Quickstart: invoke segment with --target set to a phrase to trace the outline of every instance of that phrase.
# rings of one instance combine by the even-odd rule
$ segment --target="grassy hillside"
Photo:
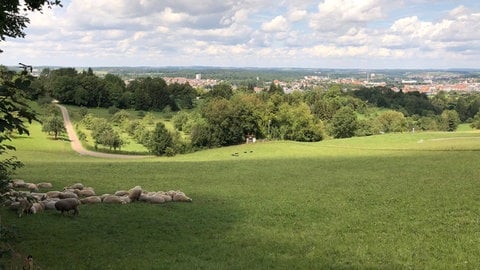
[[[228,147],[172,157],[120,160],[83,157],[71,152],[68,142],[48,140],[40,131],[40,126],[34,124],[31,137],[20,137],[13,142],[19,150],[15,153],[26,165],[16,176],[32,182],[49,181],[58,189],[73,183],[81,182],[96,189],[97,193],[109,193],[139,185],[148,190],[180,189],[193,199],[192,203],[108,205],[81,205],[79,217],[63,217],[54,211],[18,218],[10,211],[2,211],[2,221],[18,228],[19,236],[16,246],[23,254],[31,254],[42,269],[342,269],[473,269],[480,268],[479,200],[480,188],[478,184],[480,173],[477,161],[480,157],[480,134],[475,132],[453,133],[408,133],[326,141],[317,143],[271,142]]]

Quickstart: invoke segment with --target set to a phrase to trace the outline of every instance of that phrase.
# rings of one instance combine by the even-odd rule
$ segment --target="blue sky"
[[[1,64],[14,65],[20,62],[36,65],[50,65],[81,67],[92,66],[183,66],[272,67],[359,68],[480,68],[480,0],[458,0],[454,1],[436,0],[322,0],[316,1],[294,0],[204,0],[200,2],[191,0],[71,0],[63,1],[63,7],[32,14],[26,38],[0,42],[0,46],[5,52],[0,54]]]

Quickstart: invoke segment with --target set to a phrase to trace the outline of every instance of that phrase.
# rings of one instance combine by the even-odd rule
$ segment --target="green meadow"
[[[71,150],[69,142],[49,139],[35,123],[31,128],[31,136],[17,137],[12,143],[18,148],[14,154],[26,164],[14,176],[30,182],[51,182],[57,190],[77,182],[94,187],[98,194],[111,193],[138,185],[149,191],[182,190],[193,199],[193,203],[169,203],[158,205],[135,203],[124,205],[80,205],[80,216],[63,216],[53,211],[17,218],[14,212],[2,210],[2,223],[10,225],[18,232],[14,248],[23,254],[32,254],[40,269],[480,269],[480,133],[472,131],[392,134],[308,143],[273,141],[207,150],[179,156],[136,159],[105,159],[77,155]]]

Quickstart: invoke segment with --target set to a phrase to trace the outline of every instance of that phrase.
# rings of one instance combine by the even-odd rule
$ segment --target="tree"
[[[316,121],[309,108],[304,102],[296,106],[292,106],[284,102],[280,107],[275,119],[275,124],[279,130],[279,134],[280,139],[310,142],[323,140],[324,136],[324,129],[322,121]]]
[[[480,129],[480,112],[479,112],[474,116],[473,121],[470,125],[472,128],[476,129]]]
[[[457,111],[453,110],[444,110],[441,115],[440,118],[440,124],[441,130],[447,131],[451,132],[456,130],[460,122],[460,118]]]
[[[6,37],[15,38],[22,38],[26,35],[24,31],[30,21],[26,14],[27,11],[41,11],[45,7],[51,8],[53,6],[61,6],[61,0],[26,0],[22,1],[18,0],[9,0],[7,1],[2,1],[0,12],[0,40],[5,41]],[[24,14],[20,14],[23,12]]]
[[[13,146],[6,144],[6,141],[11,141],[11,133],[15,131],[21,134],[30,134],[25,123],[26,122],[39,121],[35,112],[27,105],[25,96],[30,84],[32,78],[25,71],[19,74],[9,71],[5,67],[0,67],[0,155],[4,155],[7,150],[16,150]],[[0,194],[4,194],[9,180],[13,171],[22,166],[21,162],[17,161],[14,156],[0,162]]]
[[[214,85],[212,90],[207,94],[208,97],[215,98],[215,97],[220,98],[229,99],[232,95],[233,97],[233,90],[231,85],[224,83],[219,83],[221,84]]]
[[[402,132],[406,130],[407,128],[407,122],[403,114],[403,113],[395,111],[387,111],[382,114],[376,118],[380,130],[386,133],[393,132]]]
[[[45,132],[49,133],[53,132],[55,140],[57,139],[59,134],[66,131],[64,126],[64,122],[60,115],[54,114],[55,115],[51,115],[44,120],[43,122],[42,131]]]
[[[331,122],[332,126],[331,130],[334,138],[349,138],[354,136],[358,125],[357,117],[354,110],[350,106],[345,106],[335,113],[333,117]]]
[[[169,148],[171,149],[174,147],[173,142],[172,136],[171,135],[163,123],[157,123],[155,129],[151,135],[150,139],[148,143],[147,148],[154,154],[158,156],[162,156],[163,155],[167,152]]]

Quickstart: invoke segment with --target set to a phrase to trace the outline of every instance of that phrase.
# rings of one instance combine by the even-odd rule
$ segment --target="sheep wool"
[[[91,197],[87,197],[80,199],[80,200],[82,204],[90,204],[101,203],[102,201],[101,197],[99,196],[89,196]]]
[[[128,192],[128,196],[132,202],[137,201],[142,193],[143,192],[141,187],[139,186],[135,186],[135,187],[129,190]]]
[[[62,215],[66,212],[69,213],[72,209],[74,215],[78,215],[79,213],[78,206],[80,203],[80,201],[78,199],[74,198],[67,198],[57,201],[55,204],[55,208],[59,211],[61,211]]]

